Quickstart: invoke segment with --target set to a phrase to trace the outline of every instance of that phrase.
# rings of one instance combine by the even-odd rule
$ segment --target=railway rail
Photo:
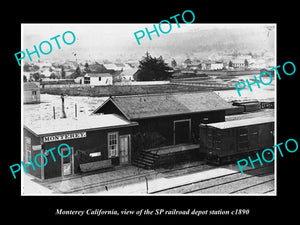
[[[111,180],[102,182],[84,185],[80,187],[69,190],[68,193],[80,193],[83,191],[86,193],[95,192],[96,190],[100,191],[106,189],[104,188],[109,188],[109,189],[123,182],[130,183],[136,180],[144,180],[146,176],[149,180],[150,179],[159,175],[159,174],[163,174],[164,176],[168,176],[168,177],[177,175],[178,173],[182,173],[183,170],[186,170],[186,172],[198,171],[202,171],[206,170],[210,168],[214,168],[214,166],[207,165],[205,161],[198,163],[195,165],[191,165],[173,169],[169,169],[147,170],[148,171],[143,173],[132,175],[124,176],[120,178],[111,179]]]
[[[194,181],[180,185],[170,187],[149,192],[149,194],[169,194],[173,193],[190,194],[202,194],[215,193],[232,194],[247,193],[247,190],[252,189],[261,185],[269,183],[272,184],[274,180],[273,167],[274,166],[270,165],[253,170],[252,168],[245,171],[246,173],[242,175],[239,171],[233,173],[202,180]],[[270,185],[270,189],[269,189],[261,193],[270,193],[274,191],[273,185]],[[228,192],[224,192],[224,189],[228,189]],[[242,188],[236,188],[237,186]]]
[[[199,194],[216,193],[231,194],[254,193],[259,189],[259,193],[267,194],[274,192],[274,177],[272,165],[262,167],[254,170],[251,168],[247,169],[244,174],[241,174],[239,170],[233,171],[228,174],[223,175],[217,174],[213,177],[200,180],[195,179],[190,182],[188,181],[183,181],[183,183],[173,186],[162,187],[158,181],[157,186],[151,185],[152,180],[163,178],[172,179],[177,177],[196,173],[200,173],[208,170],[220,168],[220,167],[206,163],[205,161],[201,161],[171,169],[162,169],[142,171],[138,174],[130,175],[99,182],[85,184],[62,191],[66,194],[74,194],[79,193],[83,194],[94,193],[105,193],[109,194],[111,190],[125,185],[138,184],[143,188],[145,188],[145,182],[151,181],[150,184],[150,189],[148,194]],[[261,191],[261,186],[266,185],[270,188],[265,188]],[[62,193],[57,188],[55,192]],[[154,190],[151,190],[153,187],[158,189]],[[232,168],[231,164],[228,168]],[[225,192],[221,189],[225,188]],[[82,179],[79,176],[78,179]],[[233,190],[232,187],[236,187]]]

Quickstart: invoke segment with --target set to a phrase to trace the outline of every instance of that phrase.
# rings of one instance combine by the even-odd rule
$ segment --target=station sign
[[[59,135],[47,136],[43,137],[43,141],[46,142],[50,142],[66,140],[73,139],[81,138],[85,138],[86,136],[86,132],[79,132],[75,133],[63,134]]]

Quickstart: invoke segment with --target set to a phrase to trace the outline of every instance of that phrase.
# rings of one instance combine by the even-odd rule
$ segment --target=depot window
[[[111,132],[113,133],[108,133],[108,156],[109,158],[118,156],[118,132]]]

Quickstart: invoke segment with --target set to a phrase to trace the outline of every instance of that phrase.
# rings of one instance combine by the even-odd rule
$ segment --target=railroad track
[[[229,189],[236,186],[242,186],[241,188],[236,189],[226,192],[222,192],[225,193],[234,194],[246,192],[250,189],[254,189],[254,188],[264,184],[271,183],[274,181],[274,175],[269,170],[274,167],[270,166],[262,167],[254,170],[252,169],[245,170],[245,174],[241,175],[240,171],[203,180],[195,181],[183,184],[162,189],[150,192],[148,194],[165,194],[176,193],[187,194],[212,193],[214,189],[216,193],[221,193],[221,190],[225,187]],[[275,190],[272,188],[261,193],[269,193]],[[255,184],[248,185],[252,179],[257,180]],[[264,176],[266,177],[263,180],[258,178]],[[242,185],[247,185],[243,186]]]
[[[214,168],[216,167],[208,164],[206,163],[208,162],[203,161],[198,164],[194,165],[192,165],[184,167],[177,168],[164,170],[159,170],[158,169],[159,173],[168,175],[172,176],[173,175],[177,175],[177,173],[182,173],[183,170],[188,170],[185,172],[202,171],[209,169]]]
[[[212,167],[212,166],[207,165],[206,162],[202,162],[199,164],[183,167],[173,169],[161,170],[162,169],[154,170],[149,170],[148,172],[144,173],[126,176],[119,178],[114,179],[107,181],[85,185],[77,188],[74,188],[68,191],[69,194],[79,192],[79,193],[83,191],[88,192],[92,189],[97,189],[102,190],[105,188],[110,188],[115,186],[119,183],[126,182],[130,183],[130,181],[145,179],[145,177],[150,178],[153,176],[158,176],[158,174],[163,174],[169,177],[179,175],[177,174],[181,172],[184,170],[189,170],[186,172],[191,172],[197,170],[197,171],[201,171],[206,170]]]
[[[205,162],[200,162],[195,165],[191,165],[183,167],[171,169],[167,169],[151,170],[144,173],[132,175],[127,176],[97,183],[89,184],[85,185],[75,188],[71,189],[64,193],[68,194],[77,193],[95,193],[117,187],[122,185],[127,184],[143,181],[147,178],[147,180],[160,177],[169,178],[186,174],[197,172],[205,171],[213,168],[217,168],[216,166],[210,165]],[[171,194],[169,193],[195,194],[202,193],[213,188],[217,188],[223,185],[233,185],[237,182],[246,181],[258,176],[262,176],[270,173],[268,168],[271,168],[271,166],[254,169],[245,170],[245,174],[243,176],[239,171],[235,172],[225,175],[218,176],[211,178],[203,180],[195,181],[179,185],[161,189],[150,192],[147,194]],[[257,182],[256,185],[252,184],[227,193],[233,194],[246,192],[249,190],[256,188],[256,186],[265,184],[274,180],[274,176],[261,182]],[[265,192],[266,194],[275,190],[266,190]]]

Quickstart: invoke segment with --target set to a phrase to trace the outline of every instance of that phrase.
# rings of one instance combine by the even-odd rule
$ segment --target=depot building
[[[75,174],[80,174],[85,172],[129,164],[131,161],[131,137],[132,129],[139,123],[129,121],[115,114],[108,114],[104,115],[95,115],[77,119],[71,118],[43,121],[36,121],[24,124],[24,140],[23,163],[30,163],[30,159],[34,159],[37,154],[42,153],[46,155],[48,161],[46,166],[42,167],[35,167],[35,171],[30,165],[26,168],[28,173],[42,180],[57,177],[63,177]],[[45,152],[51,148],[55,148],[64,143],[70,146],[71,152],[69,156],[64,158],[60,156],[57,150]],[[62,155],[68,155],[69,149],[61,146],[60,151]],[[43,165],[43,157],[39,157],[40,161],[39,164]],[[54,157],[50,156],[52,152]]]

